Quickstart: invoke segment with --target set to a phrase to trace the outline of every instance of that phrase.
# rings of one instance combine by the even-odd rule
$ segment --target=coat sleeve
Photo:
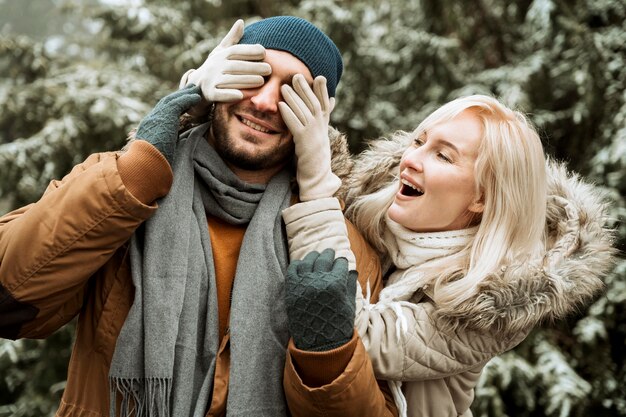
[[[378,378],[405,381],[416,381],[443,378],[473,370],[483,365],[493,357],[514,347],[527,336],[527,332],[521,333],[512,338],[505,338],[495,334],[464,329],[449,329],[441,326],[435,315],[435,307],[431,301],[417,303],[403,302],[393,302],[373,304],[363,303],[357,306],[356,328],[371,359],[375,373]]]
[[[284,210],[282,214],[286,227],[288,241],[290,260],[296,260],[303,259],[306,254],[313,251],[321,252],[325,249],[330,248],[334,250],[337,257],[344,257],[348,260],[350,269],[354,271],[356,267],[354,255],[351,250],[347,229],[341,206],[337,198],[326,198],[297,203]]]
[[[351,417],[396,417],[398,413],[391,394],[385,381],[376,381],[371,364],[362,343],[356,336],[353,341],[356,345],[349,363],[336,379],[327,384],[319,386],[309,386],[301,377],[293,360],[292,353],[295,348],[292,340],[289,346],[284,375],[284,386],[289,409],[293,417]]]
[[[118,166],[119,159],[125,163],[126,182],[134,184],[145,183],[143,178],[134,179],[140,171],[137,167],[145,168],[142,176],[158,177],[160,192],[171,184],[171,170],[154,159],[154,149],[146,142],[135,144],[122,157],[115,153],[93,154],[60,181],[52,181],[39,201],[9,213],[0,218],[0,337],[14,339],[24,337],[41,338],[47,336],[72,319],[80,310],[89,278],[128,240],[136,228],[154,212],[156,205],[147,205],[139,201],[126,187]],[[167,173],[151,176],[145,170],[163,170]]]
[[[399,415],[387,382],[376,380],[370,360],[357,333],[350,342],[334,352],[317,352],[304,354],[295,348],[291,340],[289,344],[284,374],[284,388],[291,414],[295,417],[336,416],[348,417],[355,416],[389,417]],[[352,224],[344,219],[339,202],[332,198],[296,204],[283,212],[288,234],[291,259],[299,259],[309,252],[331,248],[335,249],[337,256],[345,256],[353,269],[357,269],[360,287],[375,299],[383,284],[378,257]],[[329,380],[321,378],[312,383],[311,374],[322,375],[325,368],[334,377]],[[357,298],[363,299],[363,292],[357,292]]]
[[[366,293],[374,301],[382,288],[382,279],[380,263],[377,255],[352,223],[345,219],[342,211],[341,204],[337,198],[332,197],[295,204],[284,210],[282,214],[286,227],[288,241],[290,260],[302,259],[307,254],[312,251],[320,252],[330,247],[335,251],[336,257],[344,257],[348,260],[350,269],[358,271],[358,280],[364,294],[357,294],[357,303]]]

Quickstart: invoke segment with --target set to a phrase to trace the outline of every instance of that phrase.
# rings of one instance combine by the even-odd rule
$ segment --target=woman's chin
[[[398,206],[395,202],[388,208],[387,213],[388,217],[393,221],[407,228],[411,228],[407,225],[410,223],[409,220],[412,214],[408,213],[406,209]]]

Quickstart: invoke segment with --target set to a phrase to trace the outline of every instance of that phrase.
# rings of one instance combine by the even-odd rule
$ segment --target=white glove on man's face
[[[281,88],[283,100],[278,105],[283,119],[293,136],[297,161],[297,179],[301,201],[307,201],[334,196],[341,185],[341,181],[331,170],[331,161],[330,142],[328,134],[329,118],[335,104],[335,99],[328,96],[325,77],[319,76],[314,79],[312,90],[302,74],[296,74],[292,80],[293,87],[284,84]]]
[[[203,64],[197,69],[188,70],[180,80],[179,88],[183,88],[189,84],[199,85],[204,99],[210,103],[221,102],[231,102],[243,100],[243,93],[239,90],[263,86],[265,76],[271,74],[271,66],[267,63],[262,61],[265,56],[265,48],[259,44],[251,45],[245,44],[237,45],[243,35],[244,31],[244,20],[238,19],[228,33],[219,44],[209,55]]]

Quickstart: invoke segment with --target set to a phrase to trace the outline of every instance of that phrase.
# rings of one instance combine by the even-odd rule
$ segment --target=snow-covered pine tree
[[[271,1],[163,0],[95,1],[83,3],[64,2],[73,25],[68,32],[35,41],[0,29],[0,202],[8,209],[37,199],[50,179],[60,177],[90,152],[117,149],[123,144],[127,133],[162,95],[175,88],[180,73],[201,63],[237,17],[250,20],[280,14],[295,14],[309,19],[327,31],[343,52],[345,69],[332,122],[341,130],[349,134],[353,151],[361,150],[365,141],[398,129],[412,129],[435,107],[461,94],[478,93],[496,94],[508,104],[526,111],[539,129],[547,151],[599,185],[610,200],[610,224],[616,228],[617,246],[626,249],[626,7],[622,0],[480,0],[472,3],[457,0],[291,0],[280,4]],[[622,255],[616,268],[606,277],[607,292],[588,309],[565,322],[536,329],[518,348],[489,362],[477,390],[473,410],[476,416],[626,416],[626,367],[621,352],[626,343],[626,261]],[[0,341],[0,416],[52,416],[63,386],[72,330],[70,326],[46,341]]]

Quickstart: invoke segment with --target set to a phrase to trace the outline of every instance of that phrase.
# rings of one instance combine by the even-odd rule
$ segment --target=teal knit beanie
[[[260,44],[266,48],[289,52],[305,64],[314,78],[322,74],[327,80],[327,87],[330,97],[334,97],[336,88],[342,75],[343,67],[341,55],[338,49],[331,39],[315,26],[304,19],[292,16],[275,16],[258,21],[246,27],[240,44]]]

